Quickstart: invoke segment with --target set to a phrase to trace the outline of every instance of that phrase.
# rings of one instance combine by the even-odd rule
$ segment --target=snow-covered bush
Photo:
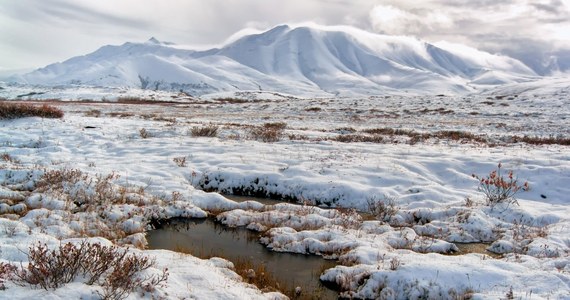
[[[490,174],[485,177],[481,177],[475,174],[471,175],[479,181],[479,190],[485,195],[488,205],[492,207],[499,203],[518,204],[514,196],[521,191],[527,191],[529,188],[528,181],[521,185],[519,185],[518,181],[514,175],[512,170],[508,172],[506,180],[502,175],[501,170],[502,164],[499,162],[497,170],[493,170]]]

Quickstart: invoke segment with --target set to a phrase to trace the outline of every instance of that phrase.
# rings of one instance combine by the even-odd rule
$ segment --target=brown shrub
[[[208,125],[200,127],[193,127],[190,131],[193,137],[216,137],[218,133],[219,127],[219,126],[211,124]]]
[[[64,115],[63,111],[56,107],[45,104],[40,106],[36,105],[21,103],[8,103],[4,102],[0,104],[0,119],[13,119],[29,117],[56,118],[62,118]]]
[[[97,243],[92,244],[84,241],[77,245],[70,243],[64,244],[53,250],[49,250],[46,244],[39,243],[30,247],[28,255],[28,267],[13,271],[15,280],[21,284],[27,284],[47,289],[56,289],[79,278],[83,278],[85,283],[89,285],[97,284],[103,286],[103,293],[99,295],[104,299],[123,299],[138,287],[142,287],[147,291],[151,291],[158,285],[168,279],[167,269],[163,270],[163,274],[144,277],[138,277],[138,273],[155,265],[155,261],[147,257],[134,254],[128,254],[128,251],[115,246],[103,246]]]
[[[284,132],[285,127],[286,128],[287,124],[283,122],[278,122],[274,123],[266,123],[261,126],[257,126],[253,127],[249,130],[249,134],[252,138],[256,140],[260,140],[264,142],[276,142],[282,139]]]
[[[462,140],[479,142],[482,143],[486,143],[487,141],[486,139],[480,136],[476,135],[472,133],[460,131],[438,131],[433,135],[439,138],[447,138],[451,140],[458,141]]]
[[[373,136],[354,134],[348,134],[344,135],[339,135],[332,139],[333,140],[339,142],[347,143],[356,142],[363,142],[378,143],[382,143],[383,141],[383,137],[379,135],[371,135]]]
[[[215,101],[226,104],[239,104],[251,102],[257,102],[255,101],[250,101],[246,99],[245,99],[227,97],[225,98],[218,98],[212,99]]]
[[[514,136],[513,135],[512,140],[513,143],[522,142],[529,144],[536,145],[563,145],[567,146],[570,145],[570,138],[561,136],[557,137],[536,137],[524,136],[522,137]]]
[[[386,128],[377,128],[367,129],[363,130],[363,132],[371,134],[392,135],[404,135],[411,136],[413,133],[413,131],[404,129],[396,129],[390,128],[384,127]]]

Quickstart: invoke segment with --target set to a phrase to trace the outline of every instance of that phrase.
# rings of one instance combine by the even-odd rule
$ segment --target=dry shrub
[[[355,229],[359,228],[362,223],[362,218],[356,209],[352,208],[337,208],[334,218],[334,222],[338,225],[345,229]]]
[[[113,117],[125,118],[134,116],[134,114],[129,112],[111,112],[107,113],[108,116]]]
[[[276,142],[282,139],[283,135],[284,135],[284,131],[287,126],[287,124],[283,122],[277,122],[273,123],[266,123],[261,126],[255,126],[249,130],[249,134],[252,138],[256,140],[260,140],[264,142]]]
[[[537,145],[563,145],[567,146],[570,145],[570,138],[562,136],[554,137],[535,137],[525,136],[521,137],[513,136],[512,138],[512,142],[514,143],[523,142],[528,144]]]
[[[85,211],[91,208],[100,207],[105,207],[111,204],[123,203],[125,200],[122,194],[116,191],[113,181],[117,180],[120,176],[115,172],[105,175],[98,174],[94,178],[89,176],[78,169],[61,169],[46,171],[40,178],[36,184],[36,192],[48,192],[61,198],[78,206],[78,211]]]
[[[485,195],[487,201],[487,205],[492,207],[499,203],[518,204],[514,196],[521,191],[527,191],[529,188],[528,182],[524,182],[522,185],[518,185],[518,181],[511,170],[507,174],[507,178],[504,178],[501,171],[502,164],[499,162],[497,170],[490,171],[490,174],[484,177],[480,177],[474,174],[471,176],[479,180],[479,185],[478,189]]]
[[[341,128],[337,128],[333,131],[337,132],[342,133],[353,133],[357,132],[357,130],[351,127],[339,127]]]
[[[488,141],[487,140],[480,136],[478,136],[472,133],[459,131],[439,131],[434,134],[435,137],[442,138],[447,138],[451,140],[458,141],[462,140],[479,142],[481,143],[485,143]]]
[[[252,101],[245,99],[235,98],[229,97],[225,97],[227,98],[217,98],[213,99],[214,101],[226,104],[241,104],[251,102],[258,102],[252,100]]]
[[[332,139],[333,140],[339,142],[347,143],[358,142],[383,143],[383,137],[379,135],[372,135],[372,136],[356,134],[347,134],[345,135],[339,135]]]
[[[364,133],[372,134],[377,135],[402,136],[406,136],[410,137],[410,144],[415,144],[420,141],[432,138],[448,139],[456,141],[470,141],[482,143],[487,143],[487,141],[484,137],[473,134],[468,132],[447,130],[439,131],[432,133],[419,133],[412,130],[403,129],[385,128],[372,128],[363,130]],[[442,109],[438,109],[434,111],[439,111]]]
[[[149,131],[144,128],[143,128],[139,130],[139,136],[144,139],[152,137],[152,135]]]
[[[142,287],[147,291],[151,291],[160,284],[167,281],[168,277],[167,269],[164,269],[161,275],[157,275],[141,277],[137,276],[139,272],[143,271],[155,265],[154,260],[147,257],[134,254],[129,254],[127,250],[114,246],[103,246],[97,243],[92,244],[84,241],[77,245],[66,243],[53,250],[49,250],[46,244],[39,243],[29,248],[28,258],[29,262],[28,266],[14,271],[16,281],[21,284],[27,284],[47,289],[56,289],[81,277],[84,283],[90,285],[96,284],[103,287],[103,293],[99,295],[104,299],[124,299],[138,287]]]
[[[410,130],[389,128],[385,127],[386,128],[377,128],[367,129],[363,130],[363,132],[371,134],[392,135],[404,135],[411,136],[414,132]]]
[[[9,154],[8,153],[4,153],[0,155],[0,159],[6,162],[16,163],[16,164],[20,163],[20,161]]]
[[[390,270],[394,271],[398,269],[401,265],[401,262],[399,258],[397,257],[393,257],[390,262]]]
[[[101,115],[101,111],[96,109],[91,109],[87,111],[83,114],[86,116],[89,117],[100,117]]]
[[[305,141],[310,140],[310,137],[306,135],[298,134],[289,134],[288,136],[289,140],[298,140]]]
[[[116,102],[118,103],[131,104],[147,104],[156,103],[157,101],[150,99],[140,97],[136,96],[124,96],[122,97],[118,97]]]
[[[219,127],[219,126],[211,124],[208,125],[200,127],[196,126],[191,129],[190,131],[193,137],[216,137],[218,133]]]
[[[8,280],[12,280],[17,271],[17,267],[11,264],[0,262],[0,291],[6,289],[4,282]]]
[[[377,199],[374,195],[367,200],[368,209],[371,214],[378,220],[384,222],[391,222],[392,217],[396,215],[399,209],[395,204],[395,199],[391,197],[384,196],[383,199]]]
[[[180,157],[177,157],[173,158],[173,160],[176,165],[180,167],[186,167],[187,165],[186,161],[186,157],[184,156]]]
[[[76,184],[80,181],[83,181],[87,179],[87,175],[83,174],[82,170],[76,169],[59,169],[55,170],[51,170],[45,171],[38,181],[35,186],[39,192],[44,192],[48,190],[55,190],[60,191],[64,190],[67,186]]]
[[[45,104],[40,106],[36,105],[21,103],[8,103],[4,102],[0,104],[0,119],[13,119],[29,117],[56,118],[62,118],[64,115],[63,111],[56,107]]]

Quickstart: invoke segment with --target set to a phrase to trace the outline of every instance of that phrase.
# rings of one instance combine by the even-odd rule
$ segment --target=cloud
[[[432,43],[442,40],[465,44],[471,47],[491,52],[512,56],[522,61],[540,73],[546,74],[550,69],[570,70],[570,63],[567,63],[570,51],[570,1],[551,0],[539,1],[508,0],[504,1],[488,0],[429,0],[420,2],[402,1],[384,1],[371,9],[369,16],[371,30],[379,33],[417,36]]]
[[[408,11],[389,5],[376,5],[370,12],[369,16],[372,27],[376,32],[387,34],[400,35],[404,34],[409,35],[421,35],[431,31],[432,32],[452,27],[453,25],[453,20],[443,13],[423,10],[412,11]]]
[[[285,23],[315,22],[324,25],[348,25],[378,33],[415,36],[429,42],[444,40],[488,51],[516,55],[527,62],[538,65],[538,61],[549,60],[551,56],[566,57],[561,55],[570,48],[570,0],[426,0],[422,1],[402,0],[171,0],[132,0],[110,1],[75,0],[19,0],[15,1],[4,1],[0,7],[0,27],[10,30],[0,30],[0,68],[36,67],[90,52],[105,44],[121,44],[127,41],[144,41],[152,36],[184,45],[218,45],[244,35]]]

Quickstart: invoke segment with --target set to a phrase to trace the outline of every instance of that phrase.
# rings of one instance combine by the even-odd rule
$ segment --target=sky
[[[323,25],[347,25],[382,34],[413,36],[431,43],[442,41],[464,44],[485,51],[507,55],[521,60],[539,73],[554,69],[570,70],[570,0],[400,0],[394,1],[360,0],[239,0],[0,0],[0,71],[35,68],[94,51],[100,47],[109,44],[118,45],[128,41],[143,42],[151,37],[200,49],[222,45],[238,32],[248,32],[253,29],[265,30],[281,24],[293,24],[312,22]]]

